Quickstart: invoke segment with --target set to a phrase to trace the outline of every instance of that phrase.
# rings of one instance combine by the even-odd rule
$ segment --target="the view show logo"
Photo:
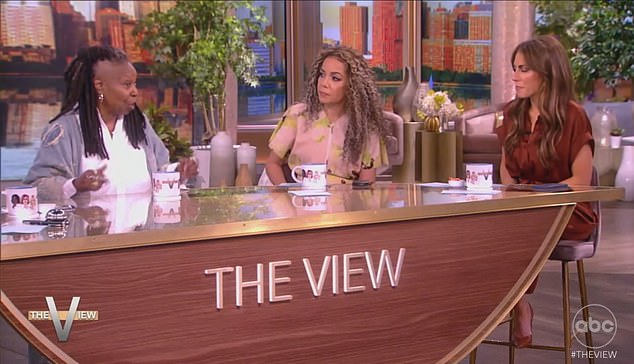
[[[52,320],[59,341],[64,342],[68,341],[72,325],[74,320],[90,321],[94,321],[98,320],[98,311],[78,311],[80,297],[73,297],[70,304],[68,311],[58,311],[53,297],[47,296],[46,299],[49,311],[28,311],[28,319],[33,321],[46,320]],[[62,325],[62,321],[65,321],[64,325]]]

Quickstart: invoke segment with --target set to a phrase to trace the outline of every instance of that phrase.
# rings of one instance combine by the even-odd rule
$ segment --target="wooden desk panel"
[[[39,329],[51,342],[33,340],[37,348],[58,361],[55,345],[79,362],[124,362],[147,363],[196,362],[334,362],[400,362],[425,363],[458,361],[489,333],[514,304],[544,264],[572,211],[573,204],[512,211],[378,223],[367,225],[267,234],[182,243],[4,261],[0,265],[3,291],[2,314],[28,337]],[[369,252],[377,265],[381,249],[388,249],[394,265],[400,248],[406,249],[401,278],[396,288],[391,287],[385,273],[379,289],[371,288],[364,259],[352,259],[351,267],[364,269],[364,274],[351,276],[351,285],[366,285],[363,292],[332,294],[332,279],[329,271],[321,297],[313,297],[301,259],[308,257],[317,276],[325,255],[339,257],[339,287],[343,284],[343,254]],[[59,310],[67,308],[72,296],[81,296],[79,310],[99,310],[99,321],[74,321],[68,342],[58,342],[51,321],[19,321],[7,311],[13,303],[24,316],[30,310],[48,310],[44,298],[53,295]],[[261,305],[256,302],[254,288],[244,288],[244,306],[235,308],[235,273],[225,274],[224,309],[216,310],[215,278],[203,275],[204,269],[243,266],[246,281],[255,280],[255,267],[259,262],[265,265],[265,301]],[[267,267],[268,262],[290,260],[291,266],[278,269],[278,277],[291,276],[291,283],[277,285],[277,294],[292,294],[292,301],[269,303]]]

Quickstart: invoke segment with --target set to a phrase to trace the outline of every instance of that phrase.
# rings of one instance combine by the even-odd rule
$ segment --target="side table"
[[[420,158],[420,168],[417,168],[417,173],[416,180],[423,182],[445,182],[451,177],[455,177],[461,174],[459,172],[463,167],[463,158],[462,135],[461,131],[454,131],[432,132],[422,130],[417,132],[417,151]]]

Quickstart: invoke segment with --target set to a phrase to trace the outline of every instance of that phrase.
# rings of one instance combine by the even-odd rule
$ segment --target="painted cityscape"
[[[180,135],[195,142],[202,133],[202,126],[193,122],[195,115],[189,90],[181,87],[175,87],[151,75],[147,66],[151,56],[138,46],[133,30],[139,19],[154,11],[165,11],[175,6],[177,1],[160,0],[148,1],[75,1],[61,0],[39,1],[3,1],[0,5],[0,146],[2,150],[2,179],[21,178],[25,173],[23,165],[29,165],[39,145],[40,136],[46,124],[59,110],[64,90],[63,72],[80,47],[101,44],[107,44],[123,49],[138,72],[138,104],[144,110],[150,103],[160,106],[166,106],[170,111],[167,116]],[[283,39],[272,49],[265,48],[254,42],[249,44],[260,58],[255,70],[264,82],[258,91],[239,84],[239,118],[280,112],[286,109],[284,43]],[[267,8],[267,17],[272,22],[284,23],[284,2],[255,0],[254,4]],[[246,13],[238,16],[250,16]]]
[[[180,134],[196,143],[202,125],[195,125],[191,94],[187,89],[174,87],[150,74],[147,65],[150,56],[138,47],[132,32],[138,20],[153,11],[164,11],[174,6],[177,1],[78,1],[58,0],[36,1],[4,1],[0,3],[0,136],[2,180],[21,178],[39,146],[39,139],[45,125],[59,110],[64,87],[62,77],[65,68],[80,47],[98,44],[110,44],[125,50],[139,72],[139,105],[143,108],[151,102],[170,109],[169,118]],[[447,90],[468,109],[490,103],[491,31],[492,5],[490,1],[422,1],[422,66],[417,75],[425,82],[433,77],[435,89]],[[301,6],[320,15],[301,19],[302,27],[308,27],[310,39],[304,39],[306,62],[311,63],[317,48],[345,44],[362,52],[376,72],[385,109],[391,109],[391,99],[402,79],[403,47],[403,25],[406,0],[382,0],[378,1],[336,1],[302,2]],[[286,107],[286,64],[285,1],[254,1],[266,8],[272,31],[278,40],[272,50],[253,47],[260,59],[256,69],[261,78],[261,87],[255,88],[238,85],[238,116],[241,123],[262,123],[260,116],[280,114]]]
[[[446,90],[455,95],[466,109],[487,105],[490,101],[491,45],[492,1],[422,1],[422,23],[421,55],[422,65],[418,73],[419,78],[424,81],[433,80],[435,89]],[[322,42],[326,47],[341,44],[351,47],[364,54],[370,65],[374,67],[387,108],[391,108],[391,97],[402,77],[403,51],[403,25],[405,0],[382,0],[378,1],[321,1],[320,6],[322,25]]]

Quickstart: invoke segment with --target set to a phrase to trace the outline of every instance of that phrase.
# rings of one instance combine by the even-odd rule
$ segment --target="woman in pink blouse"
[[[309,163],[327,163],[327,184],[348,183],[354,180],[363,180],[374,182],[376,177],[376,168],[389,163],[383,139],[388,133],[388,125],[383,116],[379,101],[373,72],[361,55],[347,47],[338,47],[324,50],[314,63],[303,101],[290,107],[285,113],[269,140],[270,153],[266,165],[266,173],[259,184],[278,184],[286,182],[282,167],[286,162],[291,169],[296,166]]]

